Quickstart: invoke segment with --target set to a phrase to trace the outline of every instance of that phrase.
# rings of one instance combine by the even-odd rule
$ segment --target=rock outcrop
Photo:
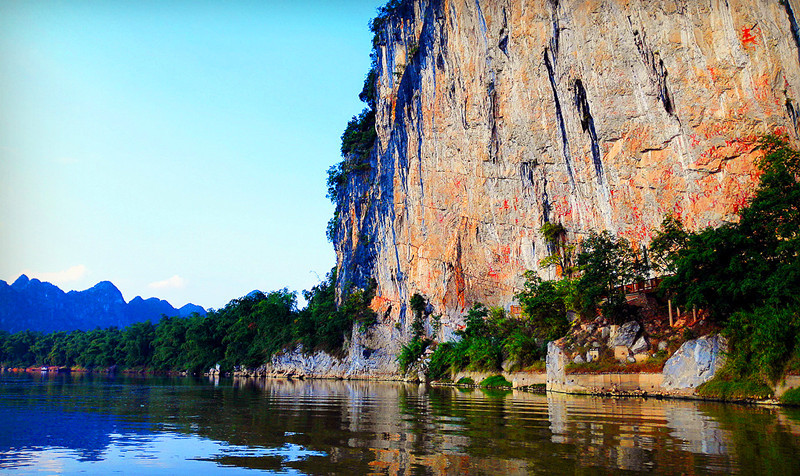
[[[641,328],[640,324],[635,321],[629,321],[621,326],[614,332],[611,335],[609,345],[610,347],[623,346],[632,348],[637,341]]]
[[[308,377],[313,378],[343,378],[347,376],[348,364],[343,360],[321,351],[304,355],[302,347],[298,347],[290,351],[276,354],[267,365],[256,371],[256,375],[263,375],[277,377],[302,378]]]
[[[667,360],[661,373],[586,373],[567,373],[568,355],[558,342],[549,342],[546,360],[547,379],[546,384],[549,391],[569,393],[594,393],[623,392],[692,395],[698,386],[711,379],[724,364],[727,341],[720,335],[710,335],[684,342],[678,350]]]
[[[347,345],[345,355],[334,356],[322,351],[306,353],[301,345],[287,351],[274,355],[266,365],[252,373],[259,376],[360,379],[375,378],[390,380],[401,378],[397,373],[397,364],[395,354],[383,348],[374,349],[367,346],[364,342],[376,340],[370,333],[362,334],[355,328]]]
[[[381,348],[393,354],[408,337],[410,326],[409,298],[417,292],[429,299],[433,315],[442,314],[439,337],[449,336],[473,301],[510,308],[527,269],[537,269],[548,248],[538,231],[544,222],[563,223],[569,241],[576,242],[592,230],[606,229],[640,243],[646,243],[667,214],[677,214],[691,230],[730,221],[745,202],[756,181],[754,141],[765,132],[779,131],[797,140],[800,91],[800,34],[795,12],[800,12],[799,0],[630,0],[544,0],[525,2],[507,0],[405,0],[376,23],[375,57],[377,141],[366,165],[350,172],[338,200],[338,223],[333,231],[340,289],[377,282],[377,296],[372,304],[382,318],[361,348]]]
[[[554,342],[549,342],[548,344],[546,358],[546,383],[549,389],[550,388],[555,385],[563,384],[566,378],[566,365],[568,360],[567,357],[561,348]]]
[[[663,371],[663,387],[668,390],[679,389],[693,389],[711,379],[723,365],[725,360],[724,353],[727,349],[727,341],[720,335],[707,336],[687,341],[666,361]]]

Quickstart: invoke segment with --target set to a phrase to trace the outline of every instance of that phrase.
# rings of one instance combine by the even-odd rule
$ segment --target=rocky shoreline
[[[340,358],[320,351],[306,354],[300,346],[277,355],[267,364],[255,369],[241,369],[232,373],[235,378],[316,379],[361,380],[425,383],[435,386],[459,386],[456,382],[467,377],[472,383],[467,387],[480,387],[474,383],[499,374],[511,384],[510,389],[523,391],[531,389],[556,393],[621,398],[654,398],[704,400],[714,401],[719,399],[704,397],[696,393],[697,387],[711,379],[724,364],[728,341],[718,333],[685,341],[664,363],[661,372],[642,372],[634,370],[636,366],[631,362],[631,372],[581,372],[564,341],[549,342],[545,371],[535,371],[460,372],[454,375],[451,382],[427,381],[424,374],[424,361],[408,374],[402,375],[392,370],[384,355],[380,357],[382,366],[372,360],[376,355],[368,356],[359,362],[352,360],[355,354],[364,358],[363,349],[351,349]],[[608,331],[599,327],[598,334],[604,336],[606,344],[641,344],[643,337],[633,324],[627,323],[621,326],[614,326]],[[766,404],[782,404],[777,400],[787,389],[800,387],[800,376],[790,376],[774,389],[774,398],[766,400],[735,400],[739,402]],[[214,376],[216,370],[212,369],[208,375]],[[611,348],[622,353],[617,345]]]

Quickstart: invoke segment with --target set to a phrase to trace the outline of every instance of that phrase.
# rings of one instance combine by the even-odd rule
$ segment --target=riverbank
[[[170,371],[146,369],[120,369],[115,366],[106,368],[94,368],[46,366],[35,366],[31,367],[0,367],[0,373],[31,373],[47,375],[50,374],[83,374],[114,375],[118,374],[132,376],[166,376],[170,377],[191,376],[205,376],[209,373],[196,374],[185,371]],[[231,373],[227,372],[225,376],[232,377]]]
[[[774,398],[760,400],[744,398],[738,399],[724,399],[708,397],[697,394],[693,389],[666,390],[661,387],[663,375],[656,373],[612,373],[570,374],[570,387],[562,387],[548,385],[546,372],[486,372],[470,371],[457,373],[452,381],[426,381],[415,378],[405,378],[398,375],[384,376],[370,376],[358,375],[345,377],[317,375],[313,376],[284,374],[258,375],[254,372],[234,372],[234,378],[246,379],[344,381],[396,382],[426,384],[432,387],[452,387],[465,389],[512,390],[525,392],[567,395],[624,398],[645,398],[735,403],[774,406],[796,406],[796,403],[784,403],[778,399],[788,390],[800,388],[800,376],[795,375],[789,376],[775,388]],[[480,384],[488,379],[500,376],[510,384],[495,386]],[[213,377],[213,373],[205,375]]]
[[[599,346],[588,345],[589,350],[577,350],[587,346],[580,345],[572,352],[570,346],[575,347],[573,340],[551,342],[548,347],[544,370],[517,370],[457,371],[446,380],[432,381],[426,376],[427,357],[423,357],[407,375],[385,370],[389,367],[384,365],[382,371],[370,371],[368,366],[354,366],[351,358],[355,351],[338,358],[321,352],[303,355],[301,347],[274,357],[270,363],[256,369],[243,369],[233,373],[234,377],[253,378],[361,380],[428,383],[434,386],[458,386],[459,382],[471,387],[477,387],[488,378],[499,375],[508,382],[508,388],[522,390],[531,388],[560,394],[626,397],[643,397],[781,404],[780,398],[790,389],[800,389],[800,376],[789,375],[772,388],[770,397],[765,399],[741,398],[722,399],[698,394],[698,388],[713,378],[725,364],[727,352],[727,340],[717,333],[676,343],[677,348],[663,356],[658,366],[646,364],[658,357],[651,351],[649,359],[642,362],[627,357],[638,354],[629,350],[642,336],[633,331],[635,326],[629,324],[611,327]],[[594,363],[603,362],[607,365],[597,367],[591,362],[576,364],[583,355],[590,358],[596,351],[602,358]],[[615,354],[625,354],[621,360],[612,359]],[[595,333],[604,334],[603,328],[598,328]],[[608,368],[616,371],[596,371]],[[660,370],[646,371],[653,367]]]

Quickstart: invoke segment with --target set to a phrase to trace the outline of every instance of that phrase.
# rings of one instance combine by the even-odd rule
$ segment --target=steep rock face
[[[274,355],[269,362],[255,371],[255,375],[263,375],[277,377],[341,378],[352,379],[377,378],[384,379],[397,379],[394,362],[394,356],[386,353],[382,350],[372,351],[361,345],[356,345],[349,348],[350,352],[342,358],[331,355],[323,351],[316,351],[312,353],[305,353],[302,346]],[[357,348],[359,354],[354,354]]]
[[[432,314],[442,314],[441,338],[457,327],[466,308],[476,301],[509,307],[523,282],[522,273],[546,255],[546,246],[538,230],[545,221],[563,223],[573,243],[592,230],[604,229],[646,244],[666,214],[676,213],[691,230],[732,220],[755,183],[753,140],[763,133],[778,130],[798,139],[797,109],[800,98],[800,36],[795,12],[800,12],[799,0],[538,0],[421,0],[403,2],[389,14],[377,33],[377,144],[369,160],[370,169],[351,172],[339,204],[340,223],[334,234],[340,288],[377,281],[377,296],[373,304],[381,317],[368,336],[356,339],[353,352],[380,347],[392,352],[407,338],[412,316],[406,305],[415,291],[429,298]]]

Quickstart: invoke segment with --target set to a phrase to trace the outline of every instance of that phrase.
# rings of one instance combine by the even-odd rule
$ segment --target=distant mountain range
[[[195,304],[187,304],[179,309],[174,308],[169,302],[155,298],[144,299],[138,296],[126,303],[120,291],[110,281],[103,281],[86,290],[65,292],[51,283],[29,278],[23,274],[11,285],[0,279],[0,330],[15,332],[27,329],[46,332],[79,330],[90,330],[97,327],[104,328],[111,326],[125,327],[133,323],[149,320],[154,323],[158,322],[162,315],[187,317],[194,313],[205,315],[205,309]]]

